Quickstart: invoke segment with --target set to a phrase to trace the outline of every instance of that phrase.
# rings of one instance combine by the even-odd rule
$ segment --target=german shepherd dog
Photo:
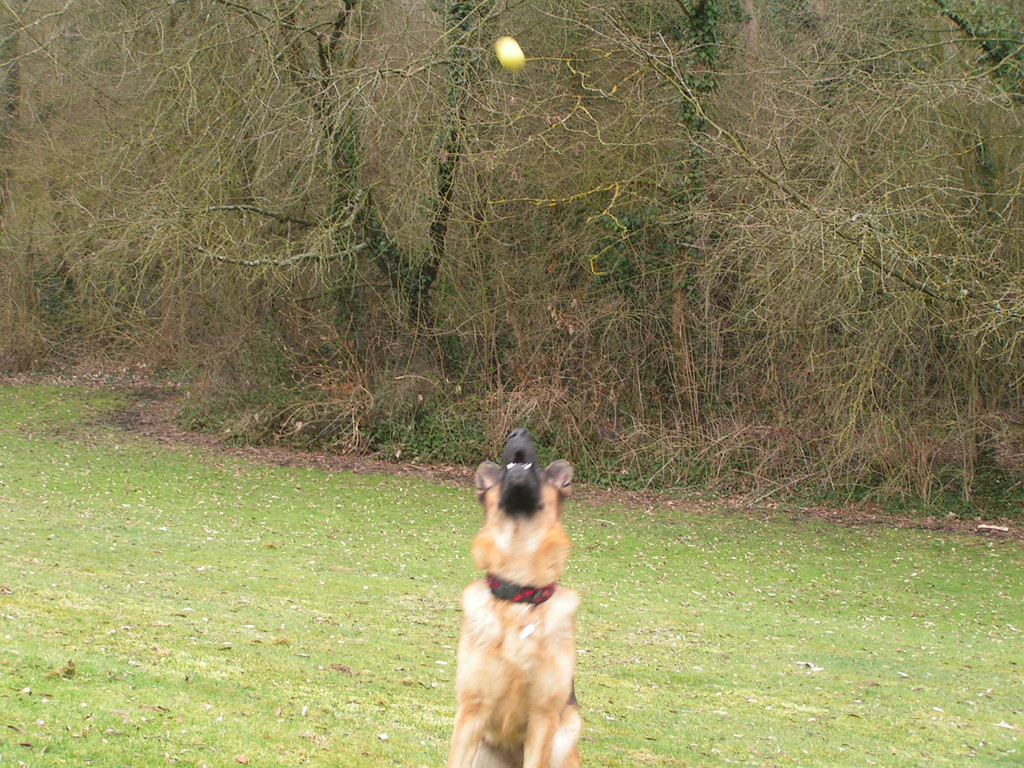
[[[448,764],[449,768],[579,768],[578,740],[581,732],[580,708],[574,693],[575,618],[580,599],[574,590],[556,584],[565,569],[571,544],[561,522],[562,502],[568,495],[573,469],[567,461],[556,461],[545,469],[538,466],[536,449],[529,433],[521,428],[511,433],[504,448],[501,465],[484,461],[476,471],[475,482],[485,515],[484,524],[471,545],[475,564],[487,577],[471,582],[462,593],[463,623],[459,645],[456,687],[458,706]]]

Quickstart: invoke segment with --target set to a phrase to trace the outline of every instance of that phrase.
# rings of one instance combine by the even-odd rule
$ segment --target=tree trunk
[[[759,55],[760,45],[760,30],[759,21],[754,4],[754,0],[740,0],[740,7],[744,17],[743,35],[745,52],[750,58],[755,58]]]
[[[469,90],[469,71],[468,50],[475,19],[485,16],[491,2],[470,3],[453,0],[445,11],[445,38],[451,41],[446,63],[448,77],[446,105],[447,109],[440,139],[436,176],[436,194],[430,226],[430,247],[426,257],[408,276],[407,288],[411,315],[418,322],[428,322],[431,314],[430,294],[439,271],[448,254],[447,236],[452,215],[456,177],[465,152],[466,107]]]
[[[7,186],[9,170],[8,153],[10,138],[17,115],[20,92],[19,64],[17,60],[18,48],[18,22],[7,22],[0,25],[0,216],[5,209],[8,197]]]

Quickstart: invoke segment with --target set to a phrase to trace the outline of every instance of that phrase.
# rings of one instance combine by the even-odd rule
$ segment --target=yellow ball
[[[503,36],[495,42],[495,53],[501,64],[505,69],[511,72],[517,72],[523,69],[526,60],[522,50],[517,42],[514,38],[507,36]]]

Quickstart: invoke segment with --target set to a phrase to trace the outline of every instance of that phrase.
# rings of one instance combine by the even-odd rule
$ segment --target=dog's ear
[[[568,461],[562,460],[558,460],[549,465],[545,471],[545,479],[557,488],[562,496],[568,496],[570,484],[573,478],[573,470],[572,466]]]
[[[501,475],[501,468],[494,462],[487,461],[480,464],[476,471],[475,478],[475,484],[478,491],[478,495],[481,497],[492,487],[499,482]]]

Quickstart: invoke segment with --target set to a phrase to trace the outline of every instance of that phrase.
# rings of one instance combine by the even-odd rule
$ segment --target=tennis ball
[[[496,41],[494,46],[496,55],[503,67],[510,72],[517,72],[522,70],[525,65],[525,57],[522,50],[517,42],[514,38],[507,36],[503,36]]]

